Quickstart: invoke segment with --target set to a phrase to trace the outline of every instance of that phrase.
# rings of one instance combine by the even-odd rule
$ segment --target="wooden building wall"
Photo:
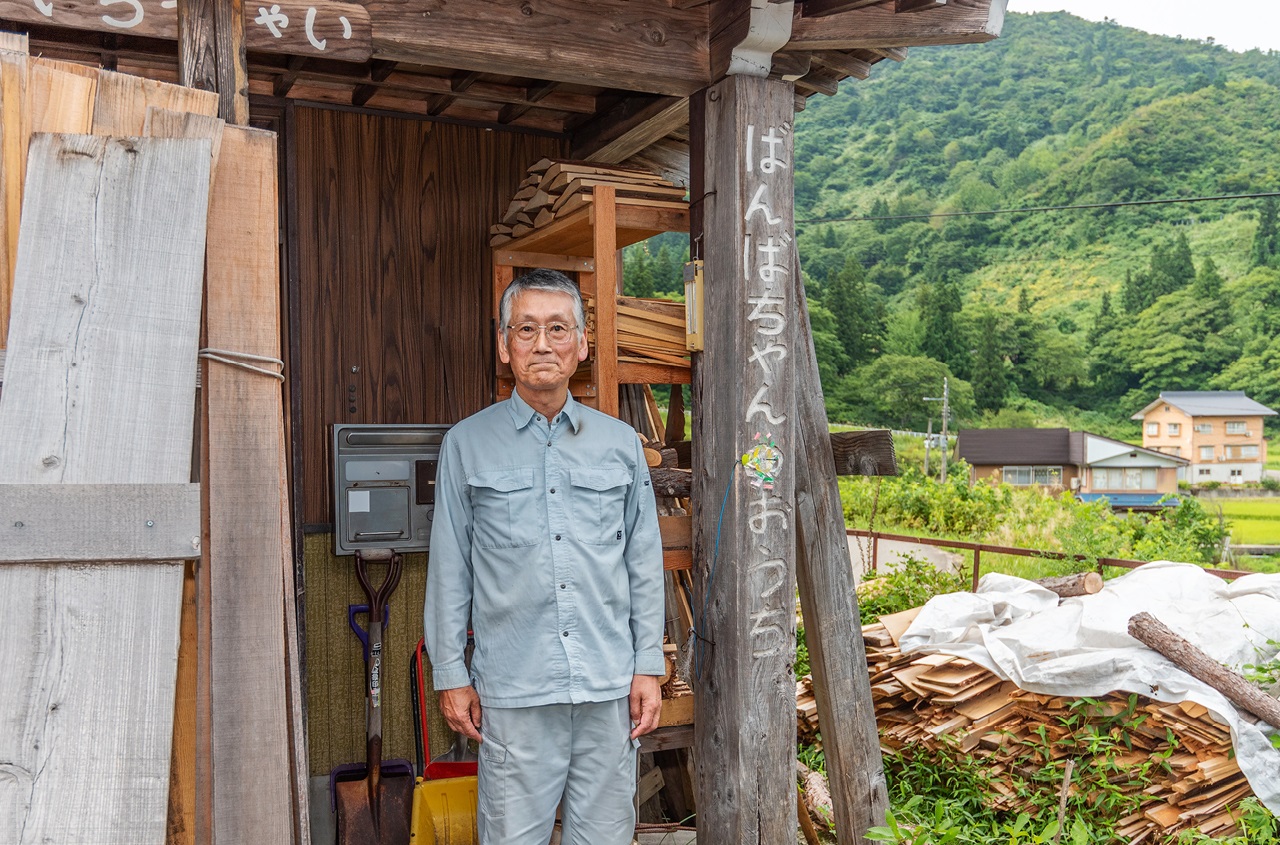
[[[344,111],[298,107],[289,126],[290,143],[296,156],[294,212],[296,231],[301,392],[300,413],[302,512],[304,525],[331,523],[328,440],[333,423],[453,423],[490,403],[493,348],[490,339],[488,227],[499,219],[530,163],[563,153],[561,141],[546,137]]]
[[[325,775],[334,765],[364,760],[363,668],[359,643],[347,624],[347,605],[366,603],[354,576],[353,558],[332,555],[329,439],[333,423],[452,423],[487,405],[491,399],[493,366],[490,318],[488,227],[501,216],[529,165],[545,156],[565,157],[563,142],[554,138],[347,111],[295,106],[284,123],[289,158],[287,183],[293,375],[302,381],[293,396],[292,435],[297,441],[295,480],[306,537],[304,548],[304,615],[311,774]],[[426,555],[408,556],[402,580],[391,600],[391,626],[385,639],[384,757],[414,757],[408,677],[409,658],[421,633]],[[431,743],[438,754],[449,743],[436,719]]]

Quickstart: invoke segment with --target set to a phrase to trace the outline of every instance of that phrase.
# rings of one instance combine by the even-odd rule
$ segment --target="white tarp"
[[[1280,575],[1253,574],[1229,583],[1194,565],[1161,561],[1145,565],[1107,583],[1099,594],[1063,600],[1031,581],[995,573],[982,576],[977,593],[953,593],[930,599],[899,642],[902,653],[940,652],[967,658],[1030,692],[1075,697],[1093,697],[1115,691],[1134,692],[1169,704],[1189,700],[1207,707],[1216,719],[1230,726],[1236,757],[1255,794],[1272,812],[1280,812],[1280,754],[1267,737],[1277,730],[1236,709],[1227,699],[1127,633],[1129,617],[1145,610],[1229,668],[1266,662],[1276,656],[1276,647],[1267,641],[1280,641]]]

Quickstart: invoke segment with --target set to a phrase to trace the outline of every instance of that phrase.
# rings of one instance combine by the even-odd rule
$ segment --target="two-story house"
[[[1190,460],[1184,478],[1192,483],[1215,481],[1223,483],[1260,482],[1266,458],[1263,419],[1278,412],[1248,398],[1243,391],[1167,391],[1131,418],[1142,421],[1144,447]]]
[[[1017,486],[1037,485],[1073,491],[1082,500],[1105,498],[1117,509],[1154,508],[1165,496],[1176,492],[1178,475],[1188,465],[1186,459],[1087,432],[1056,428],[1046,429],[1024,428],[1020,429],[966,429],[958,433],[958,455],[971,466],[971,482],[989,478]]]

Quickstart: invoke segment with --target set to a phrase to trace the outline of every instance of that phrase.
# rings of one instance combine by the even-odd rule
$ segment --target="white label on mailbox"
[[[349,497],[348,508],[350,513],[366,513],[370,511],[370,492],[366,490],[349,490]]]

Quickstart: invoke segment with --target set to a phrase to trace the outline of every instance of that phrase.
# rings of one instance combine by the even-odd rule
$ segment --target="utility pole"
[[[945,485],[947,478],[947,469],[949,453],[949,442],[947,438],[948,430],[949,406],[949,380],[944,376],[944,388],[942,400],[943,404],[942,417],[942,446],[941,469],[941,483]]]
[[[949,379],[944,376],[944,388],[942,397],[923,397],[923,401],[929,402],[938,401],[942,402],[942,450],[940,481],[945,484],[947,471],[947,458],[949,450],[947,438],[949,410]],[[926,446],[926,463],[925,474],[928,475],[927,457],[928,453],[928,440]],[[931,417],[929,437],[931,439]]]
[[[923,472],[924,476],[928,479],[930,472],[929,463],[931,444],[932,446],[932,418],[930,417],[927,424],[927,429],[925,443],[925,452]]]

